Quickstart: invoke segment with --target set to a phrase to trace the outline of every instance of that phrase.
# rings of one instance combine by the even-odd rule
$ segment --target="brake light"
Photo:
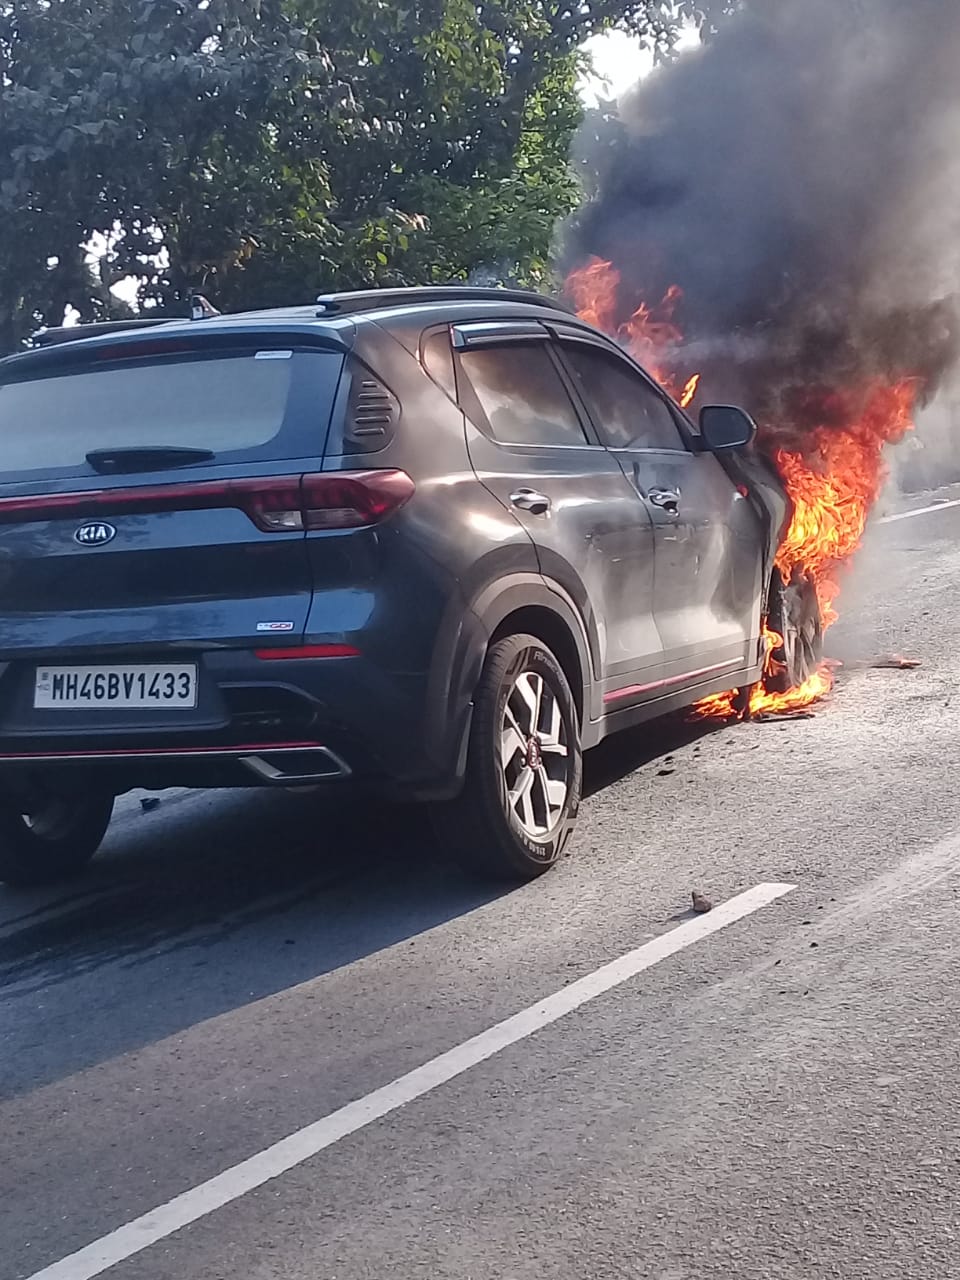
[[[331,643],[326,644],[270,649],[260,649],[255,651],[255,656],[262,660],[285,660],[339,658],[350,658],[360,656],[360,651],[352,645],[346,644]]]
[[[116,361],[137,358],[144,358],[162,355],[188,353],[196,349],[188,342],[181,339],[156,339],[146,341],[142,340],[138,342],[118,343],[99,348],[91,353],[91,358],[102,361]]]
[[[99,516],[233,508],[243,511],[263,532],[298,532],[357,528],[378,524],[401,508],[415,492],[414,481],[401,470],[371,470],[172,484],[16,497],[0,497],[0,521],[5,523]]]
[[[355,528],[379,523],[401,507],[412,497],[415,487],[409,476],[402,470],[372,470],[368,471],[304,475],[302,482],[301,509],[305,528],[311,530]]]

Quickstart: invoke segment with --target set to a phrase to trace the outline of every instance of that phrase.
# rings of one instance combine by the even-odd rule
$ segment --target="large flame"
[[[794,516],[778,552],[777,563],[786,581],[797,567],[811,573],[816,581],[825,626],[833,623],[837,616],[832,603],[838,591],[832,579],[836,568],[859,548],[869,511],[879,496],[886,473],[883,458],[884,446],[899,441],[911,427],[918,385],[911,379],[891,385],[873,384],[858,395],[840,391],[820,398],[821,421],[811,428],[802,454],[781,448],[774,450],[773,457],[794,505]],[[830,426],[823,425],[823,416],[829,417]]]
[[[666,359],[683,345],[683,334],[673,318],[683,298],[682,289],[673,285],[655,306],[642,301],[626,322],[618,322],[620,275],[611,263],[594,258],[583,267],[571,272],[566,281],[566,291],[581,319],[616,338],[685,408],[692,402],[700,381],[700,373],[694,373],[684,382],[677,383],[675,376],[666,366]]]
[[[910,428],[919,385],[909,378],[895,384],[875,383],[861,388],[804,389],[802,400],[785,407],[792,425],[803,424],[790,449],[779,443],[781,423],[760,437],[778,470],[793,504],[793,517],[779,547],[776,563],[786,583],[797,570],[814,578],[825,628],[836,620],[837,570],[859,547],[870,509],[878,497],[885,478],[884,447],[901,439]],[[616,338],[686,408],[694,399],[701,379],[698,371],[678,382],[676,370],[682,362],[683,334],[675,319],[683,292],[674,285],[655,306],[643,301],[626,322],[618,321],[620,275],[611,263],[595,258],[569,275],[566,289],[580,317]],[[796,711],[823,697],[833,687],[833,664],[825,663],[803,686],[776,693],[762,683],[740,698],[736,690],[700,701],[695,710],[698,716],[733,718],[745,713]],[[783,638],[766,628],[767,678],[783,672],[773,655]]]

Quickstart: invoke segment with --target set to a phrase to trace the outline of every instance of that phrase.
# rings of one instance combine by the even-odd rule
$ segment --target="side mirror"
[[[752,442],[756,434],[756,425],[751,417],[743,410],[734,406],[713,405],[704,407],[699,414],[699,426],[703,443],[709,451],[717,452],[744,447]]]

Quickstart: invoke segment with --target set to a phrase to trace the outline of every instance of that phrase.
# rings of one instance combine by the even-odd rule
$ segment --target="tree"
[[[178,311],[194,287],[231,308],[306,299],[319,289],[465,278],[473,272],[540,286],[548,281],[552,228],[578,201],[578,187],[567,158],[580,113],[576,83],[582,40],[619,21],[665,53],[688,6],[644,0],[379,0],[188,0],[8,0],[0,16],[0,348],[12,349],[40,325],[60,323],[68,307],[93,320],[124,310],[110,288],[122,277],[140,280],[138,303]],[[93,237],[106,249],[98,258],[85,249]]]
[[[296,221],[304,239],[323,237],[328,199],[316,125],[322,111],[335,115],[340,94],[330,62],[306,32],[288,19],[279,0],[212,0],[203,8],[187,0],[15,0],[0,19],[0,214],[5,232],[0,240],[0,343],[9,348],[39,323],[59,323],[68,305],[93,320],[118,309],[109,284],[130,272],[144,275],[146,297],[159,302],[181,297],[195,279],[240,263],[253,250],[256,234],[282,235]],[[109,240],[109,251],[94,270],[83,247],[96,233]],[[296,139],[283,132],[309,99],[315,110],[299,121]],[[159,273],[152,263],[161,249],[166,268]]]

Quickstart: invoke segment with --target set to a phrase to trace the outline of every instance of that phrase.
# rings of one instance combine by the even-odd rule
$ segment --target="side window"
[[[457,401],[452,350],[448,329],[444,329],[428,334],[422,342],[421,359],[424,369],[430,377],[452,400]]]
[[[684,450],[684,445],[669,405],[627,364],[613,353],[582,344],[564,344],[564,356],[572,372],[579,391],[607,445],[612,448]]]
[[[505,444],[546,445],[586,445],[587,441],[577,413],[560,377],[546,344],[542,342],[519,342],[501,346],[481,347],[460,354],[461,369],[468,379],[495,440]]]

